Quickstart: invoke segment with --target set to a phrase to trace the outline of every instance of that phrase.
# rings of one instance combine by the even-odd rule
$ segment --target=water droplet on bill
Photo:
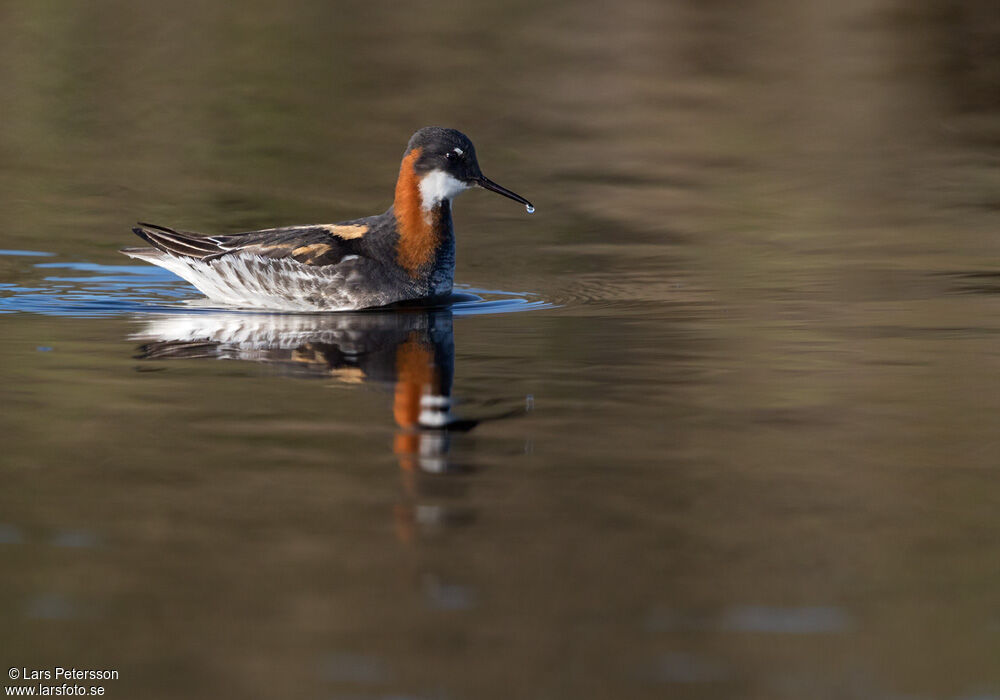
[[[527,206],[526,204],[526,210],[528,214],[530,214],[534,213],[535,209],[532,205],[528,204]]]

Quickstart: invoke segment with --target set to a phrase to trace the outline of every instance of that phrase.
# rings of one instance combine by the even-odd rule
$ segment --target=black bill
[[[535,209],[529,201],[523,197],[501,186],[482,175],[480,175],[476,181],[479,187],[495,192],[518,202],[524,205],[531,210]]]

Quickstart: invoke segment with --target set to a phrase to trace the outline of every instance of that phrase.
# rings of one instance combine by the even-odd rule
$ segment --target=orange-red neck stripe
[[[440,209],[436,208],[429,212],[423,210],[418,177],[414,167],[421,154],[421,148],[415,148],[403,158],[395,191],[394,212],[399,230],[399,241],[397,245],[397,262],[413,277],[417,277],[421,269],[434,259],[437,249],[441,242],[438,228]]]

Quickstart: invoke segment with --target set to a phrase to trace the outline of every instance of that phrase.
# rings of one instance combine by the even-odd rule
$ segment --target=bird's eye
[[[458,154],[453,151],[450,151],[445,154],[446,159],[452,162],[456,162],[459,158]]]

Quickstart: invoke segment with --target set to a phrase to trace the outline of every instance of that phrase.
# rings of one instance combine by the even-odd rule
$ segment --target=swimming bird
[[[132,231],[153,247],[121,249],[123,254],[161,266],[191,283],[213,301],[246,308],[303,311],[336,311],[378,307],[409,300],[443,298],[452,292],[455,262],[455,240],[450,201],[464,190],[479,186],[522,203],[530,214],[534,209],[528,200],[485,177],[478,163],[475,149],[469,138],[455,129],[428,126],[417,131],[409,141],[403,157],[391,207],[383,214],[331,224],[286,227],[222,235],[204,235],[140,222]]]

